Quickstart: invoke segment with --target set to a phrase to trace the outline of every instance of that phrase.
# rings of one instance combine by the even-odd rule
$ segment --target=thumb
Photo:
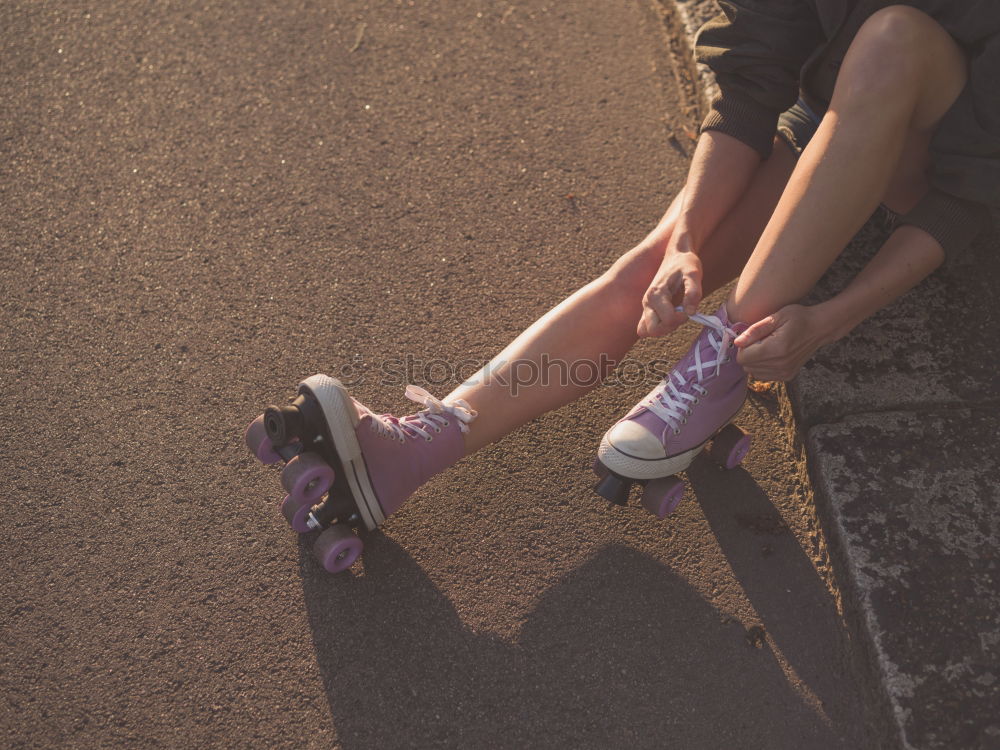
[[[689,316],[696,313],[701,299],[702,293],[700,281],[694,274],[686,273],[684,276],[684,295],[682,303],[685,314]]]
[[[734,339],[734,343],[739,349],[744,349],[749,346],[758,342],[772,334],[780,325],[779,321],[776,315],[772,315],[766,317],[755,323]]]

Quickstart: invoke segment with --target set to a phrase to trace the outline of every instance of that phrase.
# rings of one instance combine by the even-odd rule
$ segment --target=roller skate
[[[332,574],[348,569],[363,552],[363,540],[355,533],[375,530],[423,483],[464,456],[463,434],[477,414],[462,399],[447,405],[417,386],[407,386],[406,396],[426,408],[403,418],[377,414],[353,399],[338,380],[318,373],[301,382],[295,399],[285,406],[270,406],[248,425],[244,439],[251,453],[265,464],[285,463],[280,480],[287,493],[279,508],[290,526],[297,532],[321,531],[313,547],[316,558]]]
[[[599,479],[594,491],[611,502],[626,505],[633,484],[642,484],[642,505],[661,520],[674,511],[683,497],[684,483],[676,474],[687,469],[706,444],[712,442],[711,457],[728,470],[739,465],[749,450],[750,438],[731,423],[747,398],[747,375],[736,360],[735,337],[748,327],[744,324],[730,325],[724,304],[715,315],[693,314],[690,319],[705,326],[688,352],[665,378],[622,419],[609,429],[601,441],[593,468]]]

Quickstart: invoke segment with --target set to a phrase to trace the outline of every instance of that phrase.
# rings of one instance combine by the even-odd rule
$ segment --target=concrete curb
[[[788,387],[789,401],[809,468],[817,515],[829,545],[832,565],[871,708],[872,736],[879,746],[895,748],[1000,748],[1000,597],[997,593],[1000,571],[996,550],[1000,547],[1000,463],[992,446],[1000,427],[1000,378],[983,348],[1000,327],[990,280],[1000,278],[1000,240],[984,237],[972,250],[862,325],[841,341],[820,351]],[[858,235],[808,300],[826,299],[844,286],[887,237],[892,225],[878,214]],[[690,50],[700,25],[719,11],[713,0],[660,0],[669,6]],[[707,68],[696,66],[704,104],[714,95],[715,83]]]
[[[676,19],[683,33],[693,61],[693,52],[695,39],[698,31],[703,24],[719,12],[715,0],[660,0],[672,7],[676,14]],[[699,82],[703,108],[707,109],[707,105],[712,99],[718,90],[713,74],[708,67],[702,64],[693,62]]]

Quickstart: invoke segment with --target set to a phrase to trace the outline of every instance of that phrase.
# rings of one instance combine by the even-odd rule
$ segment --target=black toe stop
[[[626,505],[628,501],[631,482],[610,472],[596,484],[595,489],[596,493],[610,502],[620,505]]]

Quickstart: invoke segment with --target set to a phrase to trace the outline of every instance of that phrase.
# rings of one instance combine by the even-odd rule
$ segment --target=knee
[[[936,26],[936,22],[925,12],[907,5],[891,5],[874,12],[862,25],[857,37],[861,37],[863,32],[881,43],[900,50],[911,50],[921,39],[922,35],[928,31],[930,27]]]
[[[662,248],[659,252],[654,248],[635,248],[622,256],[592,283],[598,286],[609,303],[624,314],[633,314],[636,308],[641,308],[642,300],[657,271],[662,260]]]
[[[865,21],[852,42],[838,76],[834,98],[842,106],[860,105],[866,107],[876,103],[881,111],[895,102],[905,103],[912,100],[910,94],[918,88],[923,78],[932,48],[927,43],[929,33],[945,33],[930,16],[912,7],[901,5],[892,5],[875,12]]]

